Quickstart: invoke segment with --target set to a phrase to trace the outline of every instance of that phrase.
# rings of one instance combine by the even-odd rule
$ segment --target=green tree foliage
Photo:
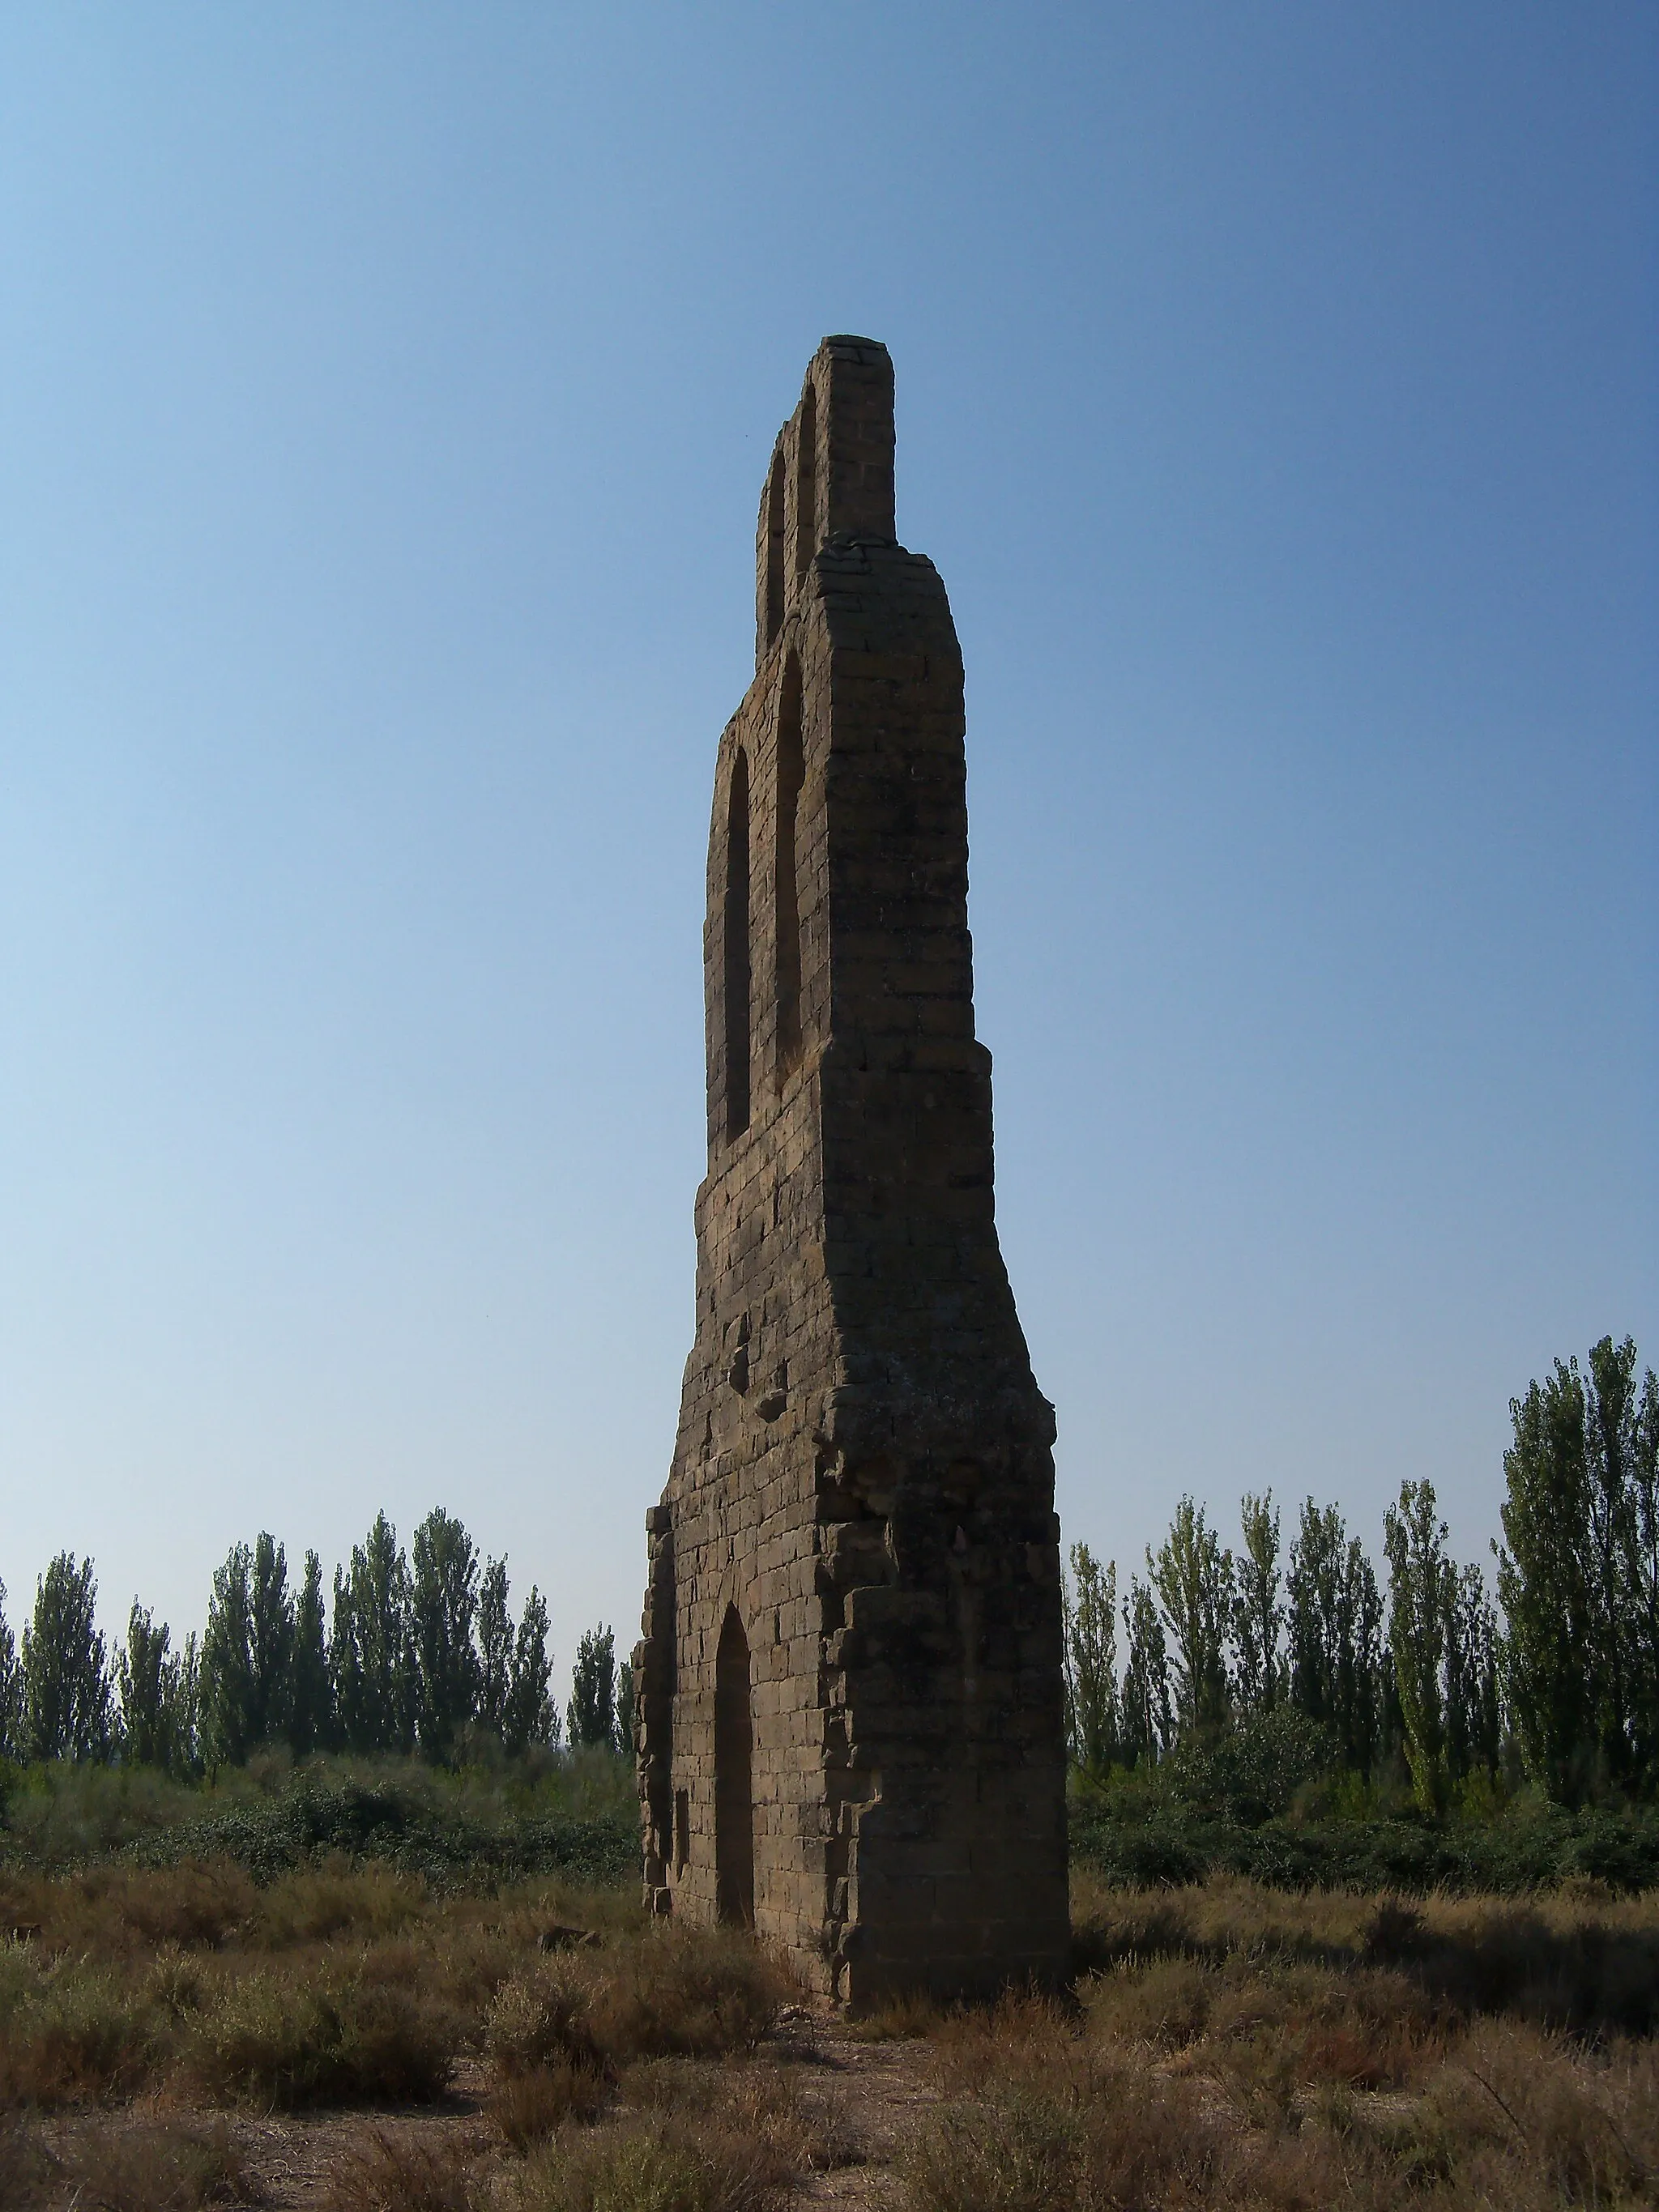
[[[1205,1510],[1187,1495],[1180,1500],[1169,1535],[1155,1555],[1148,1547],[1146,1559],[1149,1581],[1157,1597],[1174,1655],[1173,1686],[1177,1719],[1182,1730],[1218,1730],[1230,1715],[1226,1649],[1234,1609],[1234,1571],[1232,1557],[1206,1523]]]
[[[111,1747],[113,1722],[112,1686],[105,1640],[95,1626],[96,1584],[91,1559],[78,1564],[72,1553],[60,1553],[39,1581],[32,1620],[24,1632],[21,1660],[21,1747],[31,1759],[106,1758]]]
[[[1129,1593],[1123,1604],[1127,1656],[1120,1705],[1123,1759],[1128,1765],[1153,1765],[1173,1743],[1173,1729],[1167,1649],[1164,1626],[1155,1598],[1139,1577],[1132,1576]]]
[[[413,1540],[410,1612],[416,1667],[416,1735],[422,1756],[436,1763],[453,1763],[476,1707],[479,1685],[479,1662],[474,1643],[474,1626],[478,1603],[478,1562],[475,1547],[459,1521],[437,1508],[417,1528]]]
[[[1237,1703],[1244,1711],[1270,1711],[1279,1701],[1285,1687],[1282,1645],[1285,1625],[1280,1571],[1280,1516],[1269,1491],[1263,1498],[1247,1493],[1241,1503],[1242,1547],[1236,1564],[1232,1622]]]
[[[1589,1351],[1588,1386],[1576,1360],[1555,1362],[1552,1373],[1510,1406],[1514,1440],[1504,1458],[1504,1545],[1498,1549],[1498,1587],[1505,1620],[1500,1663],[1526,1767],[1553,1796],[1574,1803],[1602,1781],[1627,1781],[1659,1742],[1659,1389],[1650,1370],[1638,1389],[1636,1345],[1605,1337]]]
[[[1435,1492],[1430,1482],[1402,1482],[1398,1505],[1384,1510],[1384,1544],[1390,1572],[1389,1639],[1405,1735],[1405,1750],[1418,1802],[1424,1811],[1435,1814],[1443,1808],[1447,1778],[1447,1729],[1442,1669],[1455,1589],[1455,1571],[1445,1553],[1446,1524],[1438,1517]]]
[[[180,1777],[192,1771],[195,1755],[195,1726],[180,1656],[169,1653],[170,1632],[165,1623],[157,1627],[149,1611],[134,1600],[131,1611],[125,1643],[116,1659],[116,1682],[119,1705],[119,1734],[123,1760],[129,1765],[157,1766]]]
[[[1334,1731],[1341,1745],[1343,1763],[1350,1771],[1366,1773],[1382,1755],[1384,1661],[1381,1644],[1382,1607],[1375,1571],[1358,1539],[1348,1538],[1342,1515],[1334,1506],[1321,1509],[1309,1498],[1301,1509],[1297,1534],[1291,1550],[1286,1583],[1290,1701],[1296,1709]]]
[[[504,1747],[510,1754],[520,1755],[534,1746],[557,1742],[559,1720],[550,1695],[551,1662],[548,1649],[550,1620],[545,1603],[533,1584],[519,1625],[507,1693],[502,1735]]]
[[[5,1586],[0,1582],[0,1758],[13,1759],[22,1756],[22,1685],[21,1663],[11,1630],[4,1617]]]
[[[489,1559],[481,1581],[477,1615],[478,1675],[477,1724],[486,1739],[500,1743],[504,1736],[507,1697],[512,1674],[514,1644],[513,1623],[508,1607],[509,1586],[505,1559]]]
[[[1070,1550],[1071,1582],[1063,1592],[1065,1688],[1068,1744],[1073,1762],[1090,1775],[1103,1776],[1122,1755],[1116,1662],[1116,1563],[1101,1566],[1085,1544],[1075,1543]]]
[[[260,1533],[253,1547],[249,1598],[250,1703],[249,1717],[250,1741],[258,1747],[287,1737],[291,1718],[295,1623],[294,1599],[288,1587],[285,1548],[267,1532]]]
[[[580,1635],[573,1670],[572,1696],[567,1711],[568,1739],[573,1747],[614,1747],[616,1735],[614,1638],[611,1627],[602,1625]]]
[[[307,1550],[301,1589],[295,1602],[289,1737],[296,1757],[332,1747],[335,1737],[331,1686],[325,1642],[325,1601],[320,1559],[314,1551]]]
[[[295,1611],[288,1585],[284,1547],[264,1531],[252,1546],[236,1544],[215,1575],[201,1650],[200,1716],[201,1755],[210,1770],[242,1764],[255,1749],[290,1738],[295,1679]]]
[[[1502,1735],[1495,1621],[1484,1577],[1477,1566],[1469,1564],[1455,1569],[1449,1586],[1444,1660],[1447,1770],[1454,1784],[1476,1772],[1496,1773],[1501,1763]]]
[[[381,1511],[362,1546],[354,1547],[349,1575],[336,1574],[332,1646],[335,1708],[344,1745],[356,1753],[409,1753],[414,1747],[418,1691],[409,1565],[392,1525]]]
[[[619,1755],[630,1760],[635,1757],[635,1688],[634,1669],[630,1657],[619,1662],[617,1674],[616,1747]]]
[[[252,1613],[252,1553],[246,1544],[235,1545],[214,1576],[201,1656],[200,1724],[202,1757],[210,1771],[242,1764],[260,1740],[255,1734]]]

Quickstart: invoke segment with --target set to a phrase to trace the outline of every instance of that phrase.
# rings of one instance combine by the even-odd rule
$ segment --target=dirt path
[[[798,2195],[800,2204],[851,2208],[884,2207],[893,2203],[894,2164],[934,2094],[927,2081],[923,2045],[915,2041],[862,2042],[836,2014],[791,2008],[762,2047],[781,2063],[799,2068],[801,2103],[819,2124],[824,2140],[846,2160],[808,2175]]]

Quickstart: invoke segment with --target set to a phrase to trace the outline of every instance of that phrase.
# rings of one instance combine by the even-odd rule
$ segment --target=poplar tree
[[[416,1682],[408,1561],[398,1542],[395,1528],[382,1510],[361,1546],[354,1547],[349,1575],[337,1574],[334,1626],[335,1697],[340,1729],[347,1747],[358,1753],[407,1753],[413,1748],[416,1701]]]
[[[21,1666],[11,1629],[5,1620],[3,1609],[6,1593],[3,1583],[0,1583],[0,1759],[16,1759],[21,1755],[22,1698]]]
[[[287,1740],[291,1724],[295,1620],[294,1600],[288,1588],[285,1549],[269,1532],[261,1532],[253,1547],[249,1601],[249,1741],[253,1748]]]
[[[518,1627],[505,1705],[503,1745],[509,1753],[519,1756],[533,1746],[557,1742],[558,1717],[549,1694],[552,1665],[547,1643],[550,1624],[546,1604],[533,1584]]]
[[[1384,1540],[1390,1572],[1389,1638],[1405,1736],[1406,1753],[1418,1804],[1427,1814],[1443,1810],[1447,1775],[1445,1705],[1441,1678],[1447,1631],[1455,1584],[1455,1571],[1445,1555],[1446,1524],[1437,1517],[1436,1494],[1431,1483],[1405,1481],[1396,1506],[1384,1511]]]
[[[1205,1512],[1188,1495],[1181,1499],[1169,1534],[1156,1554],[1146,1549],[1147,1577],[1157,1596],[1174,1654],[1173,1685],[1178,1722],[1183,1733],[1212,1734],[1225,1723],[1229,1711],[1226,1646],[1233,1613],[1234,1572],[1231,1553],[1221,1548],[1218,1534],[1208,1527]]]
[[[1167,1647],[1163,1622],[1152,1592],[1133,1575],[1123,1607],[1127,1655],[1121,1703],[1121,1753],[1127,1765],[1153,1765],[1171,1745],[1172,1733]]]
[[[106,1758],[110,1751],[112,1724],[112,1684],[105,1640],[95,1626],[96,1583],[91,1559],[80,1563],[68,1552],[57,1554],[39,1582],[32,1620],[24,1631],[21,1659],[21,1735],[24,1754],[33,1759]]]
[[[130,1613],[126,1640],[115,1662],[122,1754],[125,1763],[156,1767],[179,1776],[189,1772],[195,1757],[193,1716],[189,1712],[180,1656],[169,1653],[170,1632],[166,1623],[157,1626],[150,1613],[134,1599]]]
[[[1121,1731],[1116,1670],[1116,1572],[1115,1561],[1102,1568],[1085,1544],[1075,1543],[1070,1550],[1071,1584],[1063,1589],[1065,1685],[1068,1745],[1073,1763],[1090,1775],[1103,1776],[1121,1755]]]
[[[335,1734],[331,1681],[325,1640],[325,1604],[320,1560],[314,1550],[307,1550],[303,1580],[295,1602],[289,1735],[296,1757],[332,1747]]]
[[[1281,1650],[1285,1624],[1280,1575],[1280,1516],[1269,1492],[1261,1498],[1247,1493],[1241,1503],[1242,1548],[1237,1562],[1232,1624],[1238,1703],[1244,1710],[1267,1711],[1279,1702],[1284,1689],[1284,1666]]]
[[[246,1544],[236,1544],[214,1574],[205,1630],[202,1639],[200,1695],[202,1754],[210,1771],[244,1764],[257,1743],[254,1718],[255,1695],[252,1641],[252,1556]]]
[[[1531,1383],[1525,1397],[1510,1402],[1514,1440],[1504,1456],[1506,1496],[1501,1510],[1504,1541],[1498,1549],[1497,1583],[1505,1622],[1501,1658],[1508,1698],[1525,1765],[1554,1797],[1574,1802],[1587,1784],[1596,1703],[1595,1591],[1585,1554],[1585,1533],[1589,1520],[1584,1394],[1576,1364],[1556,1360],[1552,1375]]]
[[[413,1538],[410,1607],[417,1680],[416,1731],[422,1756],[435,1762],[452,1763],[474,1710],[479,1686],[479,1666],[472,1637],[478,1599],[478,1565],[475,1547],[460,1522],[438,1508],[417,1528]]]
[[[1382,1753],[1384,1656],[1381,1646],[1383,1607],[1375,1571],[1358,1540],[1348,1537],[1342,1515],[1334,1505],[1321,1509],[1310,1497],[1300,1509],[1298,1531],[1291,1548],[1285,1583],[1289,1699],[1294,1707],[1333,1730],[1340,1745],[1343,1764],[1352,1771],[1366,1774]]]
[[[611,1627],[602,1625],[580,1635],[573,1670],[572,1695],[567,1711],[568,1741],[573,1747],[614,1747],[616,1735],[614,1638]]]
[[[489,1559],[481,1580],[477,1616],[478,1678],[477,1717],[479,1727],[488,1738],[499,1744],[503,1739],[514,1654],[514,1628],[507,1604],[509,1586],[505,1559]]]

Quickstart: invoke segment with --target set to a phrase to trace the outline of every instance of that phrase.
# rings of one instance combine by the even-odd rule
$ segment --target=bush
[[[0,1966],[0,2105],[46,2107],[131,2094],[150,2077],[158,2053],[155,2028],[147,2008],[119,1978],[107,1970],[76,1961],[48,1961],[38,1966],[21,1946],[10,1946]]]
[[[214,2101],[242,2102],[282,2108],[356,2101],[431,2102],[447,2087],[461,2039],[461,2024],[448,2008],[416,1991],[369,1980],[361,1972],[327,1968],[303,1978],[271,1972],[256,1972],[235,1980],[191,2024],[181,2057],[181,2076],[189,2086]]]

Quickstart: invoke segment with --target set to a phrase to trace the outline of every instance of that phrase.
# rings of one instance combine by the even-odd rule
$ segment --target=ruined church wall
[[[827,340],[768,474],[757,533],[757,678],[720,744],[710,839],[705,955],[710,1170],[697,1198],[697,1320],[669,1488],[650,1517],[651,1583],[636,1668],[647,1891],[658,1906],[708,1919],[732,1911],[717,1844],[732,1763],[721,1731],[735,1619],[747,1649],[755,1926],[787,1948],[807,1979],[860,2003],[894,1986],[963,1989],[1062,1970],[1066,1941],[1058,1529],[1053,1513],[1052,1414],[1033,1380],[994,1229],[989,1057],[973,1036],[961,658],[943,586],[931,564],[892,542],[891,364],[868,341]]]

